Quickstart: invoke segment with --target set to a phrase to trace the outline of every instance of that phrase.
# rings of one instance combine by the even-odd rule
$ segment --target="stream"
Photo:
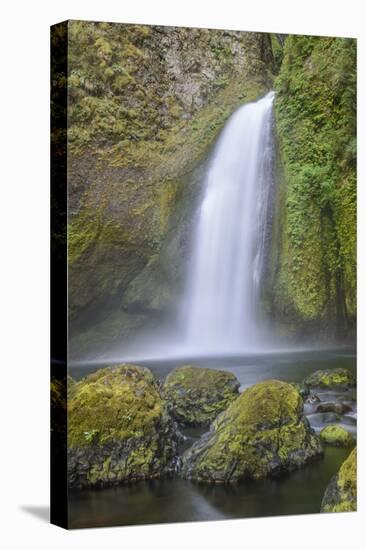
[[[170,522],[215,520],[293,514],[318,513],[324,492],[330,480],[351,450],[326,446],[323,457],[312,462],[305,467],[282,478],[245,482],[235,485],[221,485],[199,484],[175,477],[105,488],[76,490],[69,490],[69,519],[71,528],[148,524]],[[262,380],[271,379],[299,382],[317,369],[348,368],[354,375],[356,371],[356,356],[354,350],[340,350],[320,350],[257,355],[242,357],[210,358],[189,361],[191,365],[227,370],[235,373],[241,385],[240,391]],[[342,425],[349,431],[356,434],[356,406],[354,390],[316,392],[319,400],[305,404],[304,410],[314,430],[318,432],[328,423],[336,423]],[[148,361],[138,363],[149,368],[159,380],[163,380],[173,368],[188,363],[184,361],[167,360],[158,362]],[[97,370],[104,365],[70,366],[69,373],[74,379],[79,379]],[[336,402],[345,404],[345,411],[341,414],[315,411],[321,403]],[[184,431],[187,446],[200,436],[204,430],[192,429]]]

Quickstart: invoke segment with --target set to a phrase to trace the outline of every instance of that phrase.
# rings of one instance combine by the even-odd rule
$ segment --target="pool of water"
[[[189,521],[198,521],[294,514],[319,513],[322,497],[329,482],[351,450],[327,447],[323,457],[284,478],[242,483],[235,485],[213,485],[190,482],[176,477],[100,489],[73,490],[69,492],[69,521],[72,528],[144,524]],[[241,385],[241,391],[260,380],[271,379],[299,382],[317,369],[344,367],[356,373],[356,354],[349,350],[324,350],[245,357],[213,358],[188,362],[193,365],[228,370],[236,375]],[[316,401],[305,405],[305,411],[312,426],[317,432],[329,422],[343,425],[351,432],[356,433],[356,406],[354,392],[318,392]],[[157,378],[163,380],[172,369],[188,361],[167,360],[158,362],[146,361],[138,363],[150,368]],[[336,416],[333,412],[317,413],[318,404],[336,401],[347,405],[343,414]],[[79,379],[98,369],[101,365],[72,366],[69,371],[74,378]],[[201,435],[198,429],[185,432],[191,442]]]

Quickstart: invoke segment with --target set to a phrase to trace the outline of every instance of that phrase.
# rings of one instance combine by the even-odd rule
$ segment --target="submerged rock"
[[[213,423],[210,431],[206,434],[183,455],[183,477],[200,481],[219,482],[235,482],[248,478],[258,479],[282,474],[303,466],[306,462],[322,453],[320,441],[310,426],[303,413],[303,401],[301,395],[291,384],[275,380],[260,382],[249,388],[237,399]]]
[[[177,461],[177,445],[178,435],[175,429],[175,424],[166,412],[164,405],[158,390],[158,385],[151,372],[146,368],[126,364],[99,370],[74,385],[68,408],[68,472],[69,486],[101,485],[157,477],[175,469]]]
[[[355,447],[348,457],[343,463],[338,473],[332,479],[325,492],[321,506],[321,512],[337,512],[356,511],[357,507],[357,458],[356,449]]]
[[[354,439],[350,433],[344,428],[340,426],[336,425],[329,425],[322,429],[319,435],[321,440],[326,444],[334,446],[341,447],[352,446],[354,443]]]
[[[304,384],[310,387],[328,388],[333,387],[352,387],[356,385],[356,381],[354,376],[349,370],[342,368],[319,370],[315,372],[310,375],[304,380]]]
[[[342,402],[322,402],[324,403],[320,403],[317,407],[316,412],[324,413],[329,412],[333,412],[337,414],[344,414],[348,412],[352,411],[352,407]]]
[[[163,389],[163,397],[167,404],[168,412],[180,423],[188,426],[201,425],[208,425],[238,397],[238,392],[240,384],[234,374],[225,371],[206,368],[197,368],[190,366],[185,366],[176,369],[170,373],[166,379]]]

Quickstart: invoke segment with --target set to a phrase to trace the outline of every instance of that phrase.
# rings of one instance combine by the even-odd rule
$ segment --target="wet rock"
[[[306,403],[311,404],[318,403],[320,402],[320,398],[316,394],[312,393],[310,393],[306,400]]]
[[[307,398],[308,397],[310,393],[310,389],[305,385],[302,383],[292,382],[291,385],[298,390],[300,394],[303,398]]]
[[[346,429],[341,426],[337,425],[329,425],[324,428],[320,432],[319,436],[322,442],[326,444],[338,447],[343,447],[352,446],[354,443],[354,439],[350,433]]]
[[[208,425],[238,397],[240,384],[234,374],[224,371],[206,368],[197,368],[189,366],[185,366],[173,370],[168,376],[163,387],[163,397],[166,403],[169,412],[181,425],[191,426]]]
[[[172,471],[176,468],[179,435],[175,424],[166,411],[155,380],[151,372],[145,368],[127,364],[100,370],[74,385],[68,408],[68,478],[70,487],[81,487],[89,485],[104,485],[157,477]]]
[[[316,411],[317,412],[325,413],[326,412],[333,412],[339,414],[344,414],[353,410],[352,409],[349,405],[341,402],[324,402],[326,403],[321,403],[317,406]]]
[[[356,385],[356,381],[355,378],[349,370],[342,368],[338,368],[334,369],[319,370],[313,373],[304,380],[304,384],[309,387],[329,388],[334,387],[352,387]]]
[[[249,478],[258,479],[270,476],[276,476],[303,466],[306,462],[322,453],[320,441],[312,429],[303,413],[303,401],[298,391],[291,385],[282,381],[272,380],[262,382],[249,388],[237,399],[214,421],[209,431],[183,455],[182,473],[185,478],[201,481],[216,482],[235,482]]]
[[[327,488],[324,495],[321,506],[321,512],[337,512],[356,511],[357,507],[357,460],[356,447],[350,454],[348,458],[344,461],[338,473],[333,478]]]

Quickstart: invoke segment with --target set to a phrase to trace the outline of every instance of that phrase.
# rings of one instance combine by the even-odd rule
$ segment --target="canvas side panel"
[[[67,56],[68,22],[63,22],[51,27],[51,523],[66,528],[68,515],[67,492]]]

